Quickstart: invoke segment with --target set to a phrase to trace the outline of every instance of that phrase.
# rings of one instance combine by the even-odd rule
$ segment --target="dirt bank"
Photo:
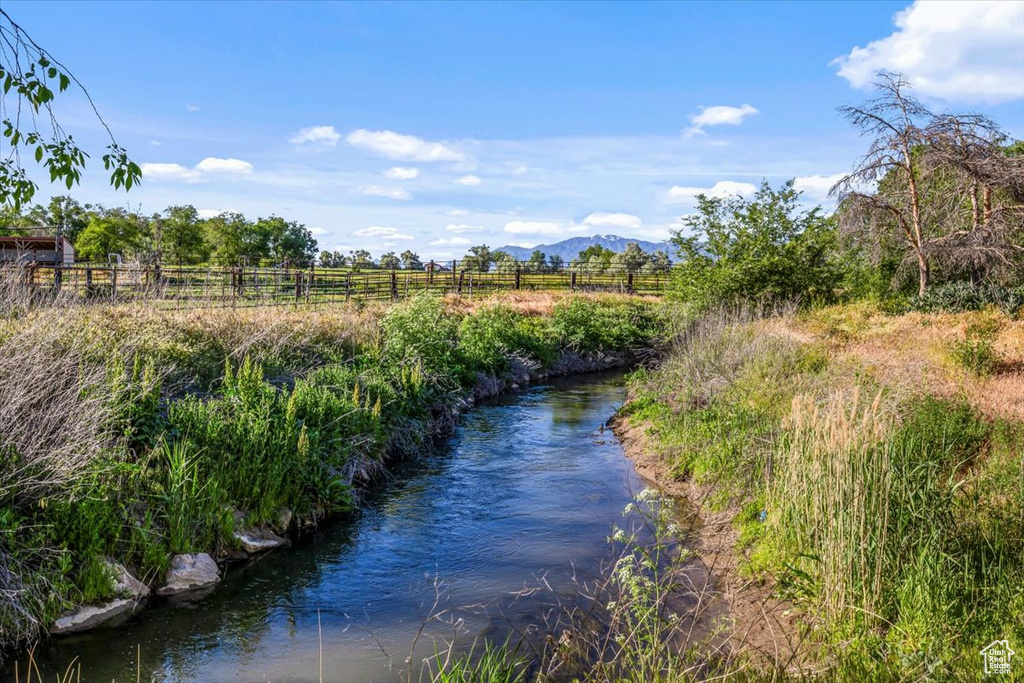
[[[740,511],[736,506],[719,507],[710,503],[715,486],[697,484],[679,479],[672,471],[651,426],[617,414],[608,423],[641,476],[665,492],[683,499],[696,517],[688,544],[708,570],[712,580],[704,599],[706,612],[714,615],[722,631],[710,646],[725,656],[751,657],[760,664],[779,669],[796,669],[808,650],[799,633],[796,622],[790,615],[791,603],[773,596],[773,586],[744,576],[740,570],[745,556],[739,547],[740,533],[732,521]]]

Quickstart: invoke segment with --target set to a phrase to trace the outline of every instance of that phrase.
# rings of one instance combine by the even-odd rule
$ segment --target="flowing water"
[[[572,594],[578,577],[596,574],[610,555],[609,532],[641,485],[613,434],[601,427],[624,398],[622,375],[607,375],[535,387],[470,411],[446,449],[399,464],[354,519],[334,522],[297,540],[294,546],[227,569],[225,579],[212,593],[185,603],[155,600],[152,606],[122,626],[51,640],[37,648],[36,659],[48,677],[77,657],[86,681],[135,681],[137,664],[141,664],[142,680],[317,682],[322,664],[325,682],[401,681],[416,633],[432,612],[446,611],[431,623],[412,660],[434,653],[434,638],[458,633],[461,643],[541,621],[559,594]]]

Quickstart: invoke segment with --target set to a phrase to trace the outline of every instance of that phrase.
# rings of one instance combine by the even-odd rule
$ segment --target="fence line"
[[[366,301],[399,299],[423,291],[458,294],[471,297],[499,291],[533,290],[608,291],[635,294],[662,294],[667,283],[668,273],[595,272],[586,268],[567,267],[554,271],[538,271],[520,264],[514,269],[491,270],[487,272],[459,267],[458,262],[451,262],[451,268],[431,262],[422,270],[363,270],[242,266],[229,267],[209,266],[72,265],[68,266],[30,263],[1,265],[9,288],[13,282],[32,298],[90,303],[148,301],[174,307],[205,305],[235,306],[285,304],[321,304],[355,300]]]

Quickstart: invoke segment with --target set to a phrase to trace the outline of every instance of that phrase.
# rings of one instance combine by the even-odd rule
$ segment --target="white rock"
[[[88,630],[133,612],[139,604],[133,599],[117,599],[101,605],[85,605],[79,607],[59,617],[49,631],[53,634],[68,634]]]
[[[150,591],[148,586],[134,577],[121,563],[109,561],[105,562],[107,567],[115,578],[115,584],[114,589],[116,594],[122,597],[137,600],[141,600],[149,595]]]
[[[214,560],[206,553],[176,555],[172,558],[165,585],[156,591],[156,595],[169,596],[196,590],[214,585],[220,580],[218,568]]]
[[[233,536],[247,553],[253,554],[265,551],[285,545],[286,541],[280,537],[268,530],[258,528],[234,532]]]

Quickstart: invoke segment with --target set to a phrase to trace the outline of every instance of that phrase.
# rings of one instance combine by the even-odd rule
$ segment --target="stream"
[[[463,646],[484,635],[501,640],[510,630],[541,622],[558,597],[576,593],[579,577],[593,577],[612,554],[607,538],[641,484],[614,435],[601,427],[625,398],[622,374],[605,374],[541,385],[480,405],[466,414],[447,448],[396,464],[387,482],[377,487],[358,514],[299,537],[292,548],[272,552],[243,565],[228,565],[224,580],[211,594],[189,601],[157,600],[125,625],[45,641],[34,656],[47,681],[77,658],[85,681],[136,681],[136,667],[141,664],[141,679],[174,682],[317,682],[322,663],[325,682],[404,681],[410,650],[422,625],[434,613],[411,659],[417,663],[455,633]]]

